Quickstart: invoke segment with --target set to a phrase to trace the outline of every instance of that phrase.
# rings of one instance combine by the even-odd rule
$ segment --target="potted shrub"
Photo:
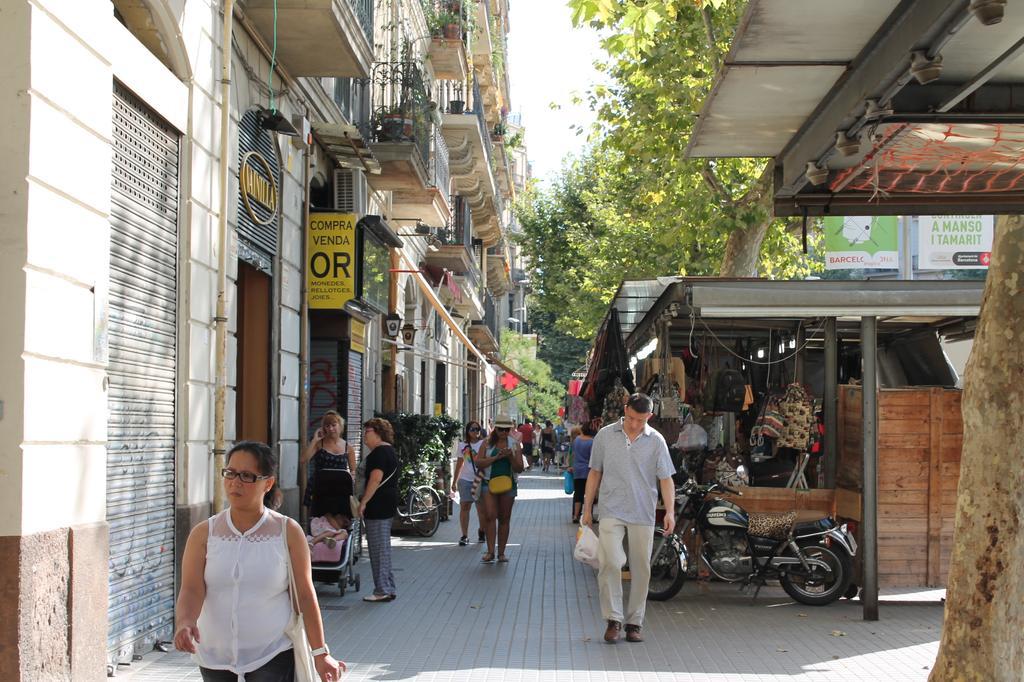
[[[413,120],[407,116],[401,108],[395,108],[384,112],[380,115],[379,126],[379,138],[383,141],[399,141],[411,139],[413,131]]]
[[[449,101],[449,113],[454,114],[463,114],[464,112],[465,102],[462,100],[458,100],[454,99]]]

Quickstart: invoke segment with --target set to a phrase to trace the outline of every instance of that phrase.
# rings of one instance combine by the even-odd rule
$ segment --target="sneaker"
[[[467,536],[462,536],[459,541],[458,544],[460,546],[465,546],[468,544],[468,540]]]

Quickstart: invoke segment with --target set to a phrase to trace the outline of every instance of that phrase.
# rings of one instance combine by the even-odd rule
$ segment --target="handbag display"
[[[320,682],[320,678],[316,670],[312,649],[310,645],[306,634],[303,616],[298,601],[297,590],[287,538],[287,523],[283,535],[289,581],[289,591],[292,616],[285,630],[286,636],[292,641],[295,664],[295,674],[294,678],[296,682]]]
[[[806,451],[810,441],[813,416],[813,403],[803,386],[797,383],[793,383],[788,386],[779,406],[784,422],[777,444],[780,447],[789,447],[802,451]]]

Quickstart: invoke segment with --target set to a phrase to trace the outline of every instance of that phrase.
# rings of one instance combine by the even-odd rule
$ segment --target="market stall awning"
[[[1024,211],[1024,58],[1024,15],[1017,6],[963,0],[827,2],[816,0],[750,0],[727,56],[696,122],[686,153],[692,158],[772,157],[774,166],[774,194],[776,215],[846,215],[932,213],[1015,213]],[[972,12],[970,4],[986,5]]]
[[[627,338],[654,304],[664,293],[668,287],[681,278],[671,276],[645,280],[623,281],[609,306],[609,310],[613,309],[617,310],[622,337]]]
[[[821,317],[856,318],[867,316],[897,319],[924,318],[973,317],[979,314],[984,282],[979,281],[829,281],[804,281],[722,282],[702,282],[689,284],[689,296],[692,306],[700,316],[715,318],[817,318]]]
[[[832,317],[849,322],[855,328],[863,316],[879,317],[882,332],[926,327],[940,330],[944,336],[969,337],[973,331],[973,323],[963,323],[964,319],[973,319],[979,314],[984,282],[969,280],[920,280],[827,281],[823,280],[779,281],[743,279],[686,278],[674,277],[657,298],[638,300],[632,311],[634,321],[628,334],[624,334],[627,351],[633,352],[654,337],[657,318],[666,314],[674,318],[687,319],[691,312],[702,321],[693,323],[702,329],[707,324],[719,329],[735,320],[758,318],[775,321],[768,326],[782,327],[788,324],[794,327],[806,320]],[[620,292],[632,290],[634,284],[643,286],[651,280],[622,283]],[[673,328],[678,334],[685,334],[691,325],[677,323]]]

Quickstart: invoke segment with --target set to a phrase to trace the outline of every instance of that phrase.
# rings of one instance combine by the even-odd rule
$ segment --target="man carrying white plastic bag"
[[[600,569],[599,556],[599,539],[597,535],[590,526],[581,525],[577,535],[577,540],[574,552],[574,559],[595,569]]]
[[[640,642],[650,576],[657,502],[659,489],[665,506],[664,533],[669,536],[674,530],[674,487],[672,475],[675,471],[664,438],[646,423],[653,415],[653,403],[648,395],[637,393],[629,397],[622,419],[601,429],[594,439],[581,522],[587,529],[593,525],[592,502],[599,493],[600,524],[598,577],[602,614],[608,624],[603,639],[611,644],[617,641],[624,620],[627,642]],[[622,541],[628,537],[631,580],[628,613],[623,614],[623,589],[621,571],[627,559]]]

